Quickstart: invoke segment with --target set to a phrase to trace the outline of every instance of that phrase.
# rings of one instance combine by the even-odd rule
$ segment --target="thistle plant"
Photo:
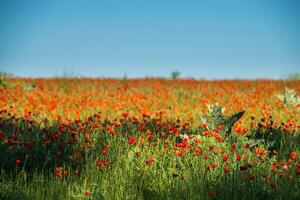
[[[0,72],[0,85],[4,85],[5,80],[7,76],[7,73],[3,72]]]
[[[245,112],[245,111],[238,112],[228,117],[225,116],[225,108],[220,105],[221,104],[216,103],[214,104],[206,106],[208,107],[208,115],[206,118],[205,116],[200,114],[200,118],[203,123],[207,124],[207,128],[212,131],[217,129],[220,127],[224,130],[226,135],[224,136],[228,136],[231,132],[231,130],[234,124],[242,117]]]
[[[290,89],[289,90],[286,86],[285,88],[285,92],[282,96],[281,94],[276,95],[279,100],[281,101],[285,108],[286,108],[290,110],[294,110],[295,108],[296,107],[300,105],[300,98],[294,90]]]

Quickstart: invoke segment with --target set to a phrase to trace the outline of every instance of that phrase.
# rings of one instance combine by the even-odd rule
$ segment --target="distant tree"
[[[80,77],[80,75],[79,71],[76,71],[72,68],[63,68],[60,73],[56,75],[57,78],[61,78],[68,79],[76,78]]]
[[[288,80],[292,81],[299,80],[300,80],[300,73],[292,73],[294,74],[290,74],[288,77]]]
[[[12,74],[8,74],[10,73],[0,71],[0,85],[4,85],[5,80],[10,77],[12,76]]]
[[[127,82],[128,80],[127,74],[125,73],[122,78],[123,83],[124,82]]]
[[[179,78],[180,76],[180,72],[176,70],[177,71],[173,71],[171,74],[171,78],[174,80]]]

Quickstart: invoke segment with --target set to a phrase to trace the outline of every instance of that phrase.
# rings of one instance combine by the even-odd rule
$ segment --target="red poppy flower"
[[[92,192],[86,191],[84,193],[85,196],[89,196],[91,193]]]
[[[21,164],[21,160],[17,159],[19,160],[17,160],[14,162],[18,165]]]
[[[0,130],[0,139],[3,137],[4,133],[4,132]]]
[[[236,158],[238,161],[241,160],[241,156],[242,155],[238,154],[237,153]]]
[[[152,157],[150,157],[146,162],[146,164],[150,166],[154,161],[155,159]]]
[[[294,160],[298,159],[297,158],[297,153],[295,152],[291,152],[291,158]]]
[[[236,148],[236,143],[232,143],[231,146],[232,148]]]
[[[241,166],[239,167],[241,171],[244,171],[248,169],[247,166]]]
[[[244,143],[244,147],[249,148],[250,146],[250,144],[248,143]]]
[[[276,187],[276,184],[274,183],[273,183],[269,186],[273,189],[277,188]]]
[[[111,163],[107,160],[106,160],[102,163],[106,166],[107,166]]]
[[[285,165],[283,166],[283,170],[287,172],[288,171],[288,167],[289,166]]]
[[[218,165],[214,162],[212,162],[211,165],[212,168],[214,168]]]
[[[229,173],[229,167],[227,166],[225,166],[224,171],[225,175],[227,173]]]
[[[279,168],[280,166],[280,164],[276,162],[274,162],[272,163],[275,168]]]
[[[254,176],[250,173],[247,174],[249,180],[253,180],[254,178]]]
[[[278,171],[274,168],[272,168],[271,171],[272,173],[276,173]]]
[[[133,145],[135,142],[135,138],[134,137],[130,137],[128,140],[128,144],[131,145]]]
[[[168,145],[163,145],[163,149],[166,150],[169,148]]]
[[[96,162],[97,167],[98,166],[101,166],[102,164],[102,162],[99,158]]]
[[[225,163],[228,159],[228,156],[224,155],[223,154],[222,159]]]
[[[163,131],[161,134],[161,137],[165,137],[166,136],[166,132]]]

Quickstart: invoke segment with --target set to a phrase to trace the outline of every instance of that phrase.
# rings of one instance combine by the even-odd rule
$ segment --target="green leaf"
[[[100,193],[102,192],[97,192],[93,194],[93,198],[96,200],[105,200],[104,196]]]

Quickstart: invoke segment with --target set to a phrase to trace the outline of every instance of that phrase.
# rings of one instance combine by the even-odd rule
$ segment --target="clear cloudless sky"
[[[277,78],[296,72],[300,72],[300,0],[148,0],[53,0],[0,0],[0,70],[9,72],[15,75],[32,77],[43,76],[48,77],[59,75],[63,70],[72,71],[77,75],[97,77],[121,77],[125,74],[129,77],[160,76],[168,77],[172,71],[176,70],[180,71],[183,77],[189,77],[213,79],[236,78]]]

